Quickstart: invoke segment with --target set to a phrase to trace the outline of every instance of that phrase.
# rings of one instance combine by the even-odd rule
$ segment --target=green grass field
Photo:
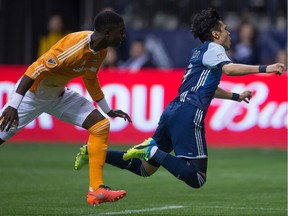
[[[114,203],[105,203],[96,207],[89,206],[86,202],[86,195],[88,187],[88,171],[87,167],[80,171],[74,171],[74,157],[80,145],[55,145],[7,144],[0,146],[0,215],[83,215],[87,216],[116,215],[143,215],[147,216],[154,215],[193,216],[267,216],[287,216],[287,151],[262,149],[209,149],[208,179],[205,186],[200,189],[191,189],[162,168],[155,174],[148,178],[139,177],[125,170],[121,170],[106,164],[104,173],[105,183],[114,189],[125,189],[128,193],[124,199]],[[129,147],[121,147],[111,146],[111,149],[125,149]]]

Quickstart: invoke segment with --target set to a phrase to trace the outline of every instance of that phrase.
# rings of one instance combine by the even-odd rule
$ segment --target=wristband
[[[103,112],[107,114],[107,113],[111,111],[111,109],[108,104],[105,98],[104,98],[99,101],[97,101],[98,106],[102,109]]]
[[[240,96],[240,94],[236,93],[232,93],[232,99],[230,100],[238,101]]]
[[[259,65],[259,72],[261,73],[265,73],[267,68],[267,65]]]
[[[16,109],[18,109],[19,106],[22,101],[24,96],[16,92],[12,95],[11,101],[10,99],[8,102],[8,106],[10,106]]]

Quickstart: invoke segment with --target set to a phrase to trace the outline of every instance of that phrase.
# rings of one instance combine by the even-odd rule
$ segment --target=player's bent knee
[[[88,129],[89,133],[96,136],[100,135],[107,134],[109,133],[110,125],[110,123],[108,119],[106,118],[98,122]]]
[[[194,175],[193,177],[193,181],[192,179],[191,184],[190,186],[196,189],[200,188],[205,184],[206,180],[206,179],[201,173],[197,172],[195,177]]]
[[[206,178],[200,173],[199,172],[195,172],[193,173],[188,176],[183,176],[183,178],[179,178],[182,180],[188,185],[193,188],[197,189],[202,187],[205,183],[206,182]]]

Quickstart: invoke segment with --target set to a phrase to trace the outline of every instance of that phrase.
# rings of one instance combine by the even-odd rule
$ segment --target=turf
[[[116,215],[141,215],[206,216],[256,216],[260,215],[278,216],[287,215],[287,150],[257,149],[209,149],[208,179],[205,186],[200,189],[191,189],[182,182],[176,179],[164,169],[160,168],[157,173],[148,178],[139,177],[125,170],[124,171],[106,164],[104,175],[105,183],[115,189],[127,189],[127,195],[124,199],[114,203],[105,203],[97,207],[88,206],[85,199],[88,186],[88,173],[87,166],[80,171],[74,171],[74,157],[80,145],[14,144],[5,144],[0,147],[0,215],[83,215],[87,216]],[[122,147],[110,146],[114,149],[127,149],[128,147]]]

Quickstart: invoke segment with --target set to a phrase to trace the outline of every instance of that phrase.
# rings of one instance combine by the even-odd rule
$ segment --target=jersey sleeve
[[[45,53],[40,57],[29,67],[24,74],[35,80],[38,76],[45,72],[46,73],[57,70],[74,66],[77,62],[77,61],[81,59],[82,55],[81,51],[89,42],[88,36],[86,35],[90,32],[82,32],[69,34],[60,40],[54,45]]]
[[[91,97],[94,101],[98,101],[102,99],[104,96],[104,94],[102,90],[101,91],[101,86],[98,77],[98,73],[99,69],[107,54],[107,50],[106,49],[101,51],[101,56],[99,60],[97,61],[97,65],[94,66],[97,68],[96,72],[87,71],[82,75],[82,79]]]
[[[29,76],[30,78],[34,80],[40,75],[44,72],[46,73],[52,70],[58,69],[62,67],[62,64],[58,59],[55,54],[54,50],[50,50],[44,54],[40,57],[33,63],[29,66],[25,73],[25,75]]]
[[[214,43],[210,43],[208,47],[208,50],[204,53],[202,61],[204,66],[205,66],[210,69],[222,67],[225,64],[227,64],[231,62],[231,61],[226,54],[224,47],[218,44]]]

